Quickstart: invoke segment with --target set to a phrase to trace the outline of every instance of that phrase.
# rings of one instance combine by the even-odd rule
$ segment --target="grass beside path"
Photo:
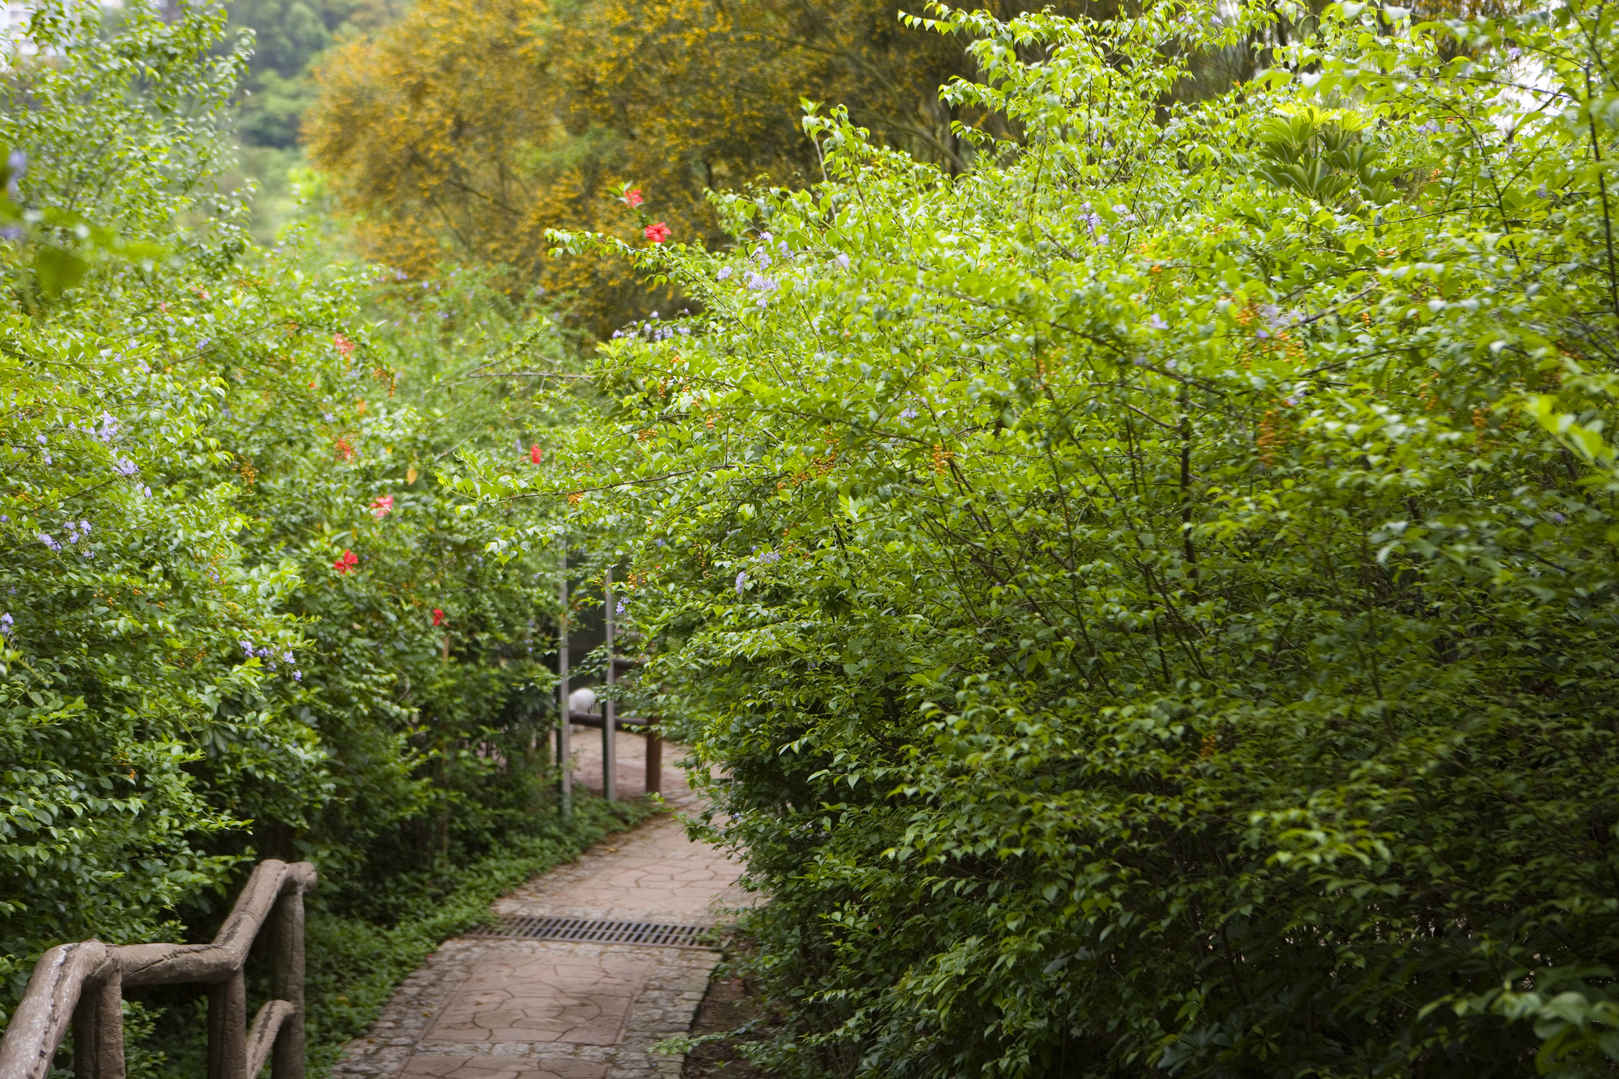
[[[307,927],[307,998],[310,1075],[325,1076],[348,1041],[365,1033],[399,985],[445,940],[488,920],[490,902],[533,877],[570,860],[600,839],[646,820],[659,810],[647,801],[608,803],[579,792],[570,834],[550,833],[513,837],[505,848],[459,867],[445,866],[443,874],[412,882],[419,898],[414,902],[393,897],[398,908],[411,912],[390,926],[323,912],[316,903],[311,910]]]

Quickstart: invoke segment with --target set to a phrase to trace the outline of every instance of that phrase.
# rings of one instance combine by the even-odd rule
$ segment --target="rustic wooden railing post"
[[[74,1069],[77,1079],[125,1079],[122,1001],[124,987],[205,983],[208,987],[208,1079],[254,1079],[267,1061],[273,1064],[273,1079],[304,1079],[304,917],[302,892],[316,884],[315,868],[308,863],[288,864],[271,858],[257,866],[212,944],[138,944],[110,947],[95,939],[50,948],[39,961],[0,1041],[0,1079],[48,1079],[56,1052],[71,1028],[74,1033]],[[257,934],[269,922],[273,938],[272,974],[276,997],[265,1004],[247,1030],[245,965]]]
[[[647,725],[645,733],[645,769],[644,788],[647,793],[661,793],[662,752],[663,744],[656,725],[658,719],[654,716],[646,720]]]
[[[74,1023],[74,1070],[78,1079],[125,1079],[124,1037],[122,1013],[122,975],[116,963],[107,963],[105,976],[97,984],[87,984],[75,1010]]]
[[[305,917],[301,890],[292,890],[282,895],[276,909],[272,943],[274,948],[272,993],[276,998],[288,1002],[294,1012],[283,1024],[274,1046],[271,1069],[272,1079],[305,1079],[305,1061],[304,983],[305,977]]]
[[[247,1015],[245,974],[240,968],[210,986],[208,1009],[208,1079],[247,1079],[246,1041]]]

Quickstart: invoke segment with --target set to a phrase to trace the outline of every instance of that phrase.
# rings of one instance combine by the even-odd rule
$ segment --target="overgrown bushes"
[[[545,744],[555,556],[552,543],[502,544],[503,516],[471,514],[440,478],[459,453],[499,454],[509,473],[529,472],[538,413],[510,416],[511,380],[458,378],[513,351],[560,361],[568,352],[549,321],[513,307],[466,275],[423,284],[331,256],[317,237],[291,232],[271,251],[245,240],[240,200],[219,190],[221,110],[243,60],[214,54],[224,15],[203,6],[170,23],[137,5],[111,30],[96,3],[38,4],[26,50],[8,55],[0,79],[0,144],[9,151],[0,258],[0,704],[0,1022],[44,948],[91,935],[117,943],[212,933],[251,861],[268,856],[314,859],[324,877],[316,902],[326,916],[399,918],[408,880],[482,857],[501,838],[531,833],[563,847],[570,839],[551,825]]]
[[[1586,1074],[1619,1057],[1619,1010],[1609,966],[1619,948],[1615,672],[1619,606],[1613,424],[1619,277],[1612,256],[1619,37],[1612,10],[1565,3],[1522,17],[1409,25],[1396,10],[1349,3],[1295,23],[1280,47],[1266,7],[1162,3],[1110,26],[1029,15],[1007,23],[935,9],[933,28],[965,39],[985,80],[946,86],[945,98],[1011,118],[1016,139],[960,130],[977,166],[956,177],[875,146],[836,111],[808,118],[829,182],[724,201],[733,252],[647,246],[634,257],[702,302],[704,314],[619,338],[601,372],[619,396],[616,440],[590,433],[599,474],[575,481],[580,504],[625,544],[630,612],[660,649],[651,673],[705,761],[721,764],[715,832],[747,848],[752,879],[773,897],[756,917],[763,975],[790,1019],[770,1062],[803,1075],[1455,1075]],[[1259,40],[1268,72],[1219,96],[1171,105],[1188,57]]]

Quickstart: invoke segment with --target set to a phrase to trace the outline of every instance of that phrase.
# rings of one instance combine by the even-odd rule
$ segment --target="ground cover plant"
[[[691,299],[697,314],[630,326],[606,349],[598,378],[618,401],[574,448],[584,472],[535,482],[617,549],[627,611],[655,652],[647,676],[704,761],[723,765],[713,834],[747,849],[751,878],[773,898],[754,918],[760,975],[788,1024],[765,1058],[788,1075],[1601,1075],[1619,1055],[1615,671],[1619,592],[1614,360],[1619,301],[1613,234],[1619,35],[1610,5],[1551,3],[1524,15],[1422,20],[1390,7],[1156,3],[1109,25],[1027,14],[1008,23],[933,6],[921,23],[970,50],[982,78],[944,86],[944,99],[1005,120],[994,131],[957,127],[973,166],[956,174],[879,145],[836,108],[812,109],[805,123],[828,179],[806,190],[767,190],[718,202],[733,244],[715,254],[660,236],[632,243],[559,235],[564,250],[617,250]],[[1259,77],[1217,92],[1185,92],[1195,59],[1258,44]]]

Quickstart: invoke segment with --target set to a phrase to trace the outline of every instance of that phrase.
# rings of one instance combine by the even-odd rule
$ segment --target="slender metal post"
[[[106,974],[99,984],[87,985],[75,1012],[74,1068],[77,1079],[125,1079],[124,1034],[122,1016],[122,974],[115,962],[106,966]]]
[[[294,1011],[282,1024],[274,1045],[271,1062],[271,1079],[305,1079],[305,921],[302,890],[292,886],[279,899],[274,914],[272,988],[273,997],[291,1004]]]
[[[222,981],[213,984],[209,991],[208,1024],[208,1079],[246,1079],[246,1050],[247,1016],[245,974],[239,968]]]
[[[616,705],[613,694],[616,679],[615,670],[617,663],[615,635],[615,607],[612,571],[610,567],[605,572],[604,586],[606,669],[606,695],[603,710],[602,745],[603,751],[603,797],[610,801],[616,800]]]
[[[557,761],[559,768],[559,806],[563,820],[571,819],[572,811],[570,740],[571,707],[569,700],[569,597],[566,551],[564,547],[560,580],[561,611],[558,624],[559,721],[557,735]]]

